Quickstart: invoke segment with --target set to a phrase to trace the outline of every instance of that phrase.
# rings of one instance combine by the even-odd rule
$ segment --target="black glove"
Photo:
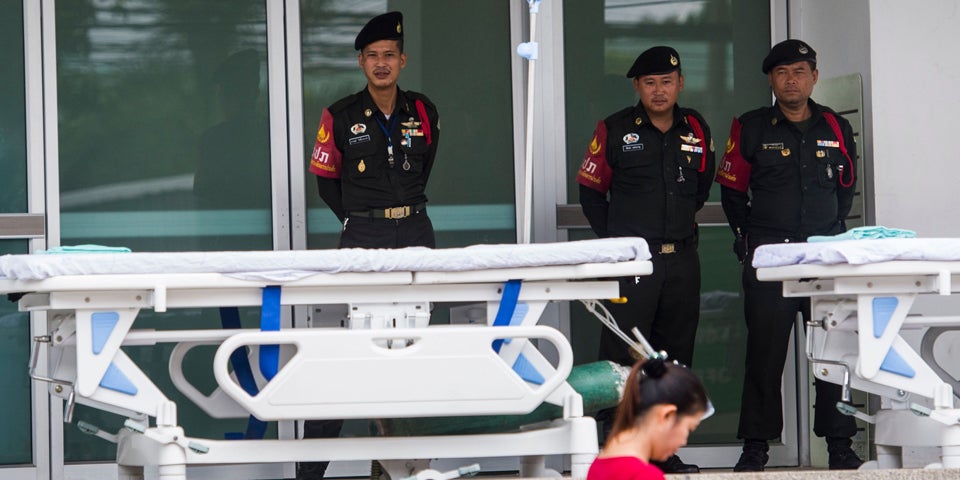
[[[747,244],[746,237],[739,235],[735,237],[733,244],[733,250],[737,257],[738,261],[742,264],[745,260],[747,256]]]

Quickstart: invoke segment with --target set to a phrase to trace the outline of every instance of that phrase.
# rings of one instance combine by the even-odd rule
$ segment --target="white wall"
[[[821,80],[853,74],[860,74],[863,82],[863,114],[864,122],[862,135],[859,140],[866,170],[858,173],[858,182],[865,198],[866,224],[876,224],[873,203],[874,191],[872,161],[873,157],[872,132],[872,87],[870,55],[871,50],[870,37],[871,28],[870,19],[871,0],[795,0],[789,2],[788,21],[790,37],[804,40],[816,50]],[[814,100],[818,100],[816,88],[813,94]]]
[[[790,2],[791,32],[808,41],[817,49],[822,78],[860,71],[864,79],[865,141],[872,154],[865,155],[870,165],[867,169],[868,193],[873,195],[873,224],[913,229],[922,237],[960,237],[960,156],[954,146],[960,138],[956,116],[960,109],[960,57],[955,50],[960,41],[960,3],[955,0],[924,0],[917,2],[898,0],[796,0]],[[912,312],[932,315],[955,315],[960,305],[960,295],[946,297],[920,296]],[[870,41],[864,44],[864,33]]]
[[[789,17],[789,25],[792,38],[799,38],[810,44],[818,53],[818,67],[821,76],[829,78],[856,73],[861,73],[866,77],[869,70],[870,36],[869,13],[871,0],[799,0],[790,2]]]
[[[960,161],[952,146],[957,137],[953,112],[960,112],[960,56],[954,51],[960,40],[960,30],[956,26],[960,16],[960,4],[954,0],[925,0],[919,3],[896,0],[798,0],[790,2],[790,36],[806,40],[817,50],[821,79],[858,72],[863,75],[865,120],[864,145],[867,164],[864,187],[873,216],[867,216],[871,223],[914,229],[922,236],[960,236],[960,210],[954,206],[960,190],[958,165]]]
[[[955,146],[959,138],[956,116],[960,109],[960,56],[955,52],[960,39],[960,4],[954,0],[926,0],[919,2],[892,0],[872,0],[870,4],[874,166],[877,224],[915,229],[922,236],[941,236],[960,237],[960,183],[960,157]]]

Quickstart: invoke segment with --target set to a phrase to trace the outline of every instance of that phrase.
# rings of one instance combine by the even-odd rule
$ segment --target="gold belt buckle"
[[[665,244],[661,244],[660,251],[661,254],[670,254],[675,253],[675,243],[663,243]]]
[[[400,207],[393,207],[385,210],[385,218],[390,219],[400,219],[405,218],[409,216],[410,208],[409,206],[404,206]]]

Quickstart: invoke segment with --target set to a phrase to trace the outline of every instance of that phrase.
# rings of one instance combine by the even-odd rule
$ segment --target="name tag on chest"
[[[366,142],[371,140],[371,138],[369,134],[359,136],[350,138],[348,140],[349,145],[355,145],[357,144]]]

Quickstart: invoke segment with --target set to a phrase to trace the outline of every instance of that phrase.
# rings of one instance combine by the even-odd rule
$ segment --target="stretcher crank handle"
[[[48,383],[73,387],[73,383],[71,382],[38,375],[35,371],[38,360],[40,343],[51,343],[51,335],[44,335],[40,336],[35,336],[33,346],[30,363],[28,367],[29,378]]]
[[[62,390],[62,386],[72,387],[66,401],[66,405],[63,418],[64,423],[71,423],[75,404],[75,391],[72,382],[65,381],[43,376],[36,373],[36,368],[38,361],[40,343],[51,343],[52,339],[50,335],[43,335],[39,336],[35,336],[31,356],[31,360],[28,366],[28,374],[31,379],[57,385],[56,389],[58,393]]]
[[[813,335],[812,328],[822,327],[824,322],[816,320],[805,322],[808,329],[806,333],[806,354],[809,362],[839,366],[843,368],[843,373],[841,399],[844,402],[851,402],[851,397],[850,368],[845,362],[814,358],[812,340]]]

